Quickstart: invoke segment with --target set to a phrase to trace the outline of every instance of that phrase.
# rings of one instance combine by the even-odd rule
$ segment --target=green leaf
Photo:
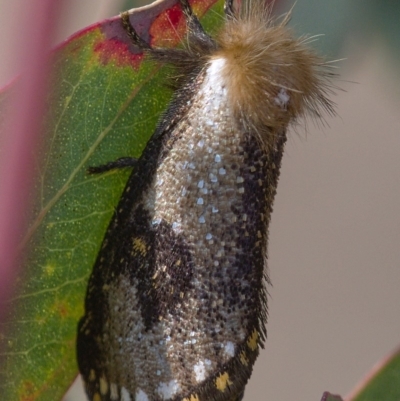
[[[0,393],[4,401],[29,400],[60,400],[78,372],[75,355],[75,342],[77,322],[83,314],[83,305],[87,281],[108,223],[130,173],[129,169],[91,176],[86,173],[86,168],[108,162],[124,156],[138,157],[155,128],[159,115],[167,106],[171,93],[165,86],[167,71],[148,61],[140,54],[135,54],[122,30],[119,17],[95,25],[75,35],[54,52],[54,65],[48,102],[48,115],[44,117],[45,148],[38,158],[37,200],[34,206],[33,220],[22,244],[28,251],[17,294],[11,301],[13,312],[9,320],[0,327],[1,355],[4,363],[0,373]],[[176,32],[181,35],[184,22],[179,7],[168,2],[136,15],[147,29],[143,33],[151,34],[152,42],[158,45],[166,41],[177,43]],[[216,27],[222,20],[222,3],[220,2],[202,19],[206,28]],[[196,0],[193,6],[197,14],[203,14],[216,0]]]
[[[400,348],[394,354],[380,363],[368,377],[362,385],[360,390],[357,391],[356,395],[350,398],[349,401],[375,401],[379,400],[386,401],[400,401]]]

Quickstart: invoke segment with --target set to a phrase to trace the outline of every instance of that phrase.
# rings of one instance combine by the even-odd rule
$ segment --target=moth
[[[277,22],[262,0],[243,0],[237,8],[231,0],[225,0],[225,24],[215,39],[205,32],[187,0],[178,0],[186,19],[188,33],[184,47],[176,49],[153,48],[138,35],[129,21],[129,13],[122,14],[122,24],[130,39],[156,62],[172,65],[175,69],[175,95],[139,160],[124,159],[96,168],[94,173],[132,164],[133,169],[107,231],[88,283],[84,315],[79,323],[77,345],[78,364],[90,401],[241,401],[255,361],[266,338],[267,304],[267,252],[268,230],[288,126],[306,115],[319,118],[324,110],[333,114],[333,105],[327,97],[331,90],[329,70],[323,60],[307,47],[307,38],[294,39],[286,26],[289,17]]]

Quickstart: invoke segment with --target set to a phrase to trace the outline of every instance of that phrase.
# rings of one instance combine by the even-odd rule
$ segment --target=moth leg
[[[133,43],[137,45],[142,50],[147,51],[152,50],[151,46],[141,38],[133,27],[129,19],[130,15],[128,12],[124,12],[122,13],[121,14],[121,19],[123,28]]]
[[[235,16],[234,5],[233,7],[234,0],[225,0],[224,7],[224,11],[226,16],[230,18],[234,18]]]
[[[129,157],[123,157],[114,161],[98,166],[92,166],[88,167],[87,172],[90,174],[98,174],[106,172],[115,169],[130,167],[135,167],[137,164],[138,159]]]

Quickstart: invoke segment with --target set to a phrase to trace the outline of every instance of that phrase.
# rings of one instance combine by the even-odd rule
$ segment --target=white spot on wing
[[[149,400],[147,395],[142,389],[138,388],[135,395],[135,401],[147,401]],[[121,394],[122,396],[122,392],[121,390]],[[130,398],[129,399],[130,401]]]
[[[152,223],[153,226],[159,225],[161,222],[162,221],[161,218],[157,218],[153,220]]]
[[[121,401],[132,401],[130,395],[128,391],[125,387],[122,387],[121,390]],[[144,394],[146,398],[143,398],[142,401],[148,401],[148,398],[146,394],[144,392]],[[140,400],[137,398],[136,396],[136,400]]]
[[[212,363],[209,359],[200,360],[200,361],[192,367],[195,374],[195,377],[197,382],[201,382],[205,380],[206,378],[206,372],[212,367]]]
[[[178,222],[173,222],[172,224],[172,228],[175,233],[180,233],[182,231],[181,226],[182,225]]]
[[[116,384],[115,383],[111,383],[110,386],[110,399],[113,401],[115,401],[119,399],[118,392],[118,388]]]
[[[206,369],[203,361],[199,361],[198,363],[193,366],[193,369],[195,374],[195,378],[197,382],[201,382],[205,380],[206,374]]]
[[[235,346],[231,341],[227,341],[224,345],[224,351],[228,356],[233,357],[235,354]]]
[[[165,400],[167,400],[171,398],[180,390],[180,386],[177,380],[172,380],[168,383],[160,382],[158,387],[157,389],[157,393]]]
[[[216,183],[214,182],[218,182],[218,179],[216,175],[212,173],[209,174],[210,181]]]

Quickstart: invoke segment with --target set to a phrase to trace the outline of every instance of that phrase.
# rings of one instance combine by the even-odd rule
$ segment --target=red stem
[[[60,7],[60,0],[32,0],[25,3],[23,10],[16,21],[15,31],[18,35],[15,56],[19,58],[21,75],[11,102],[10,112],[7,118],[1,138],[0,177],[0,323],[5,317],[7,304],[2,303],[12,295],[15,280],[19,272],[21,256],[18,250],[18,245],[26,228],[26,219],[30,201],[34,189],[33,182],[35,169],[35,155],[40,146],[42,133],[42,122],[44,111],[49,68],[48,62],[51,43],[57,24]]]

